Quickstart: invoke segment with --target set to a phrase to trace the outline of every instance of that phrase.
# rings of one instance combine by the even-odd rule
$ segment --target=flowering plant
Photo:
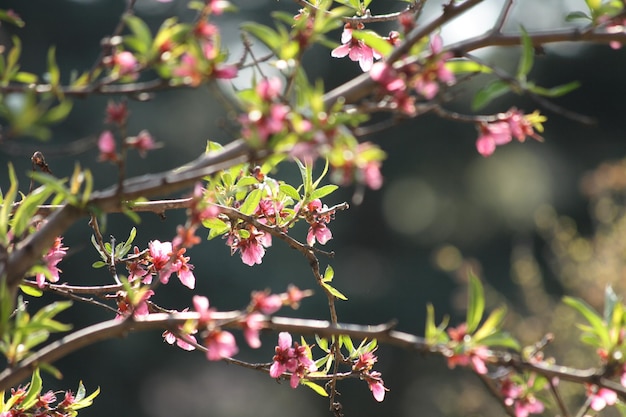
[[[75,99],[97,95],[109,96],[101,128],[93,129],[98,156],[85,163],[113,165],[118,178],[103,189],[96,185],[103,179],[77,164],[69,179],[56,178],[40,150],[32,156],[31,186],[21,190],[15,168],[8,164],[8,184],[0,194],[0,351],[7,365],[0,375],[0,417],[37,416],[74,416],[98,396],[100,388],[88,395],[81,381],[77,392],[44,390],[40,370],[62,377],[54,362],[90,344],[135,332],[159,329],[165,342],[187,351],[202,351],[209,361],[224,361],[267,374],[272,380],[288,380],[291,388],[304,386],[329,399],[329,409],[338,417],[344,412],[340,397],[345,379],[363,380],[376,403],[388,399],[395,388],[383,380],[384,344],[445,359],[449,368],[462,367],[477,375],[509,416],[524,417],[551,409],[567,417],[575,405],[580,416],[614,406],[623,413],[626,393],[626,307],[610,286],[605,287],[603,315],[578,298],[564,297],[564,304],[583,315],[581,342],[594,347],[598,366],[590,370],[561,366],[543,351],[549,340],[523,342],[505,330],[506,307],[487,308],[486,286],[469,268],[466,273],[468,293],[465,320],[452,326],[447,316],[437,325],[434,307],[428,304],[423,337],[395,330],[395,324],[363,325],[341,323],[337,305],[349,299],[351,290],[324,261],[336,255],[325,248],[343,237],[335,228],[349,207],[347,203],[330,204],[330,197],[341,187],[356,186],[354,201],[359,204],[366,192],[383,188],[384,145],[362,139],[375,130],[429,114],[477,128],[475,147],[479,157],[492,157],[498,146],[530,138],[541,141],[547,119],[537,108],[529,112],[515,106],[489,115],[477,113],[506,93],[529,96],[557,115],[587,120],[551,101],[580,87],[576,80],[554,87],[538,86],[529,76],[542,46],[559,42],[601,42],[617,49],[626,39],[623,26],[626,7],[623,1],[586,0],[586,10],[569,13],[567,20],[583,20],[585,27],[532,32],[522,27],[514,34],[503,33],[514,3],[506,0],[493,27],[482,35],[447,44],[442,28],[476,7],[482,0],[447,1],[434,17],[422,14],[426,0],[405,0],[406,6],[387,14],[371,12],[380,5],[369,0],[298,0],[298,13],[276,12],[272,27],[256,22],[242,24],[243,54],[235,59],[226,51],[220,20],[237,5],[222,0],[188,1],[194,18],[170,17],[154,29],[136,11],[136,1],[129,0],[113,33],[102,40],[99,56],[89,69],[63,74],[53,46],[48,52],[46,73],[41,75],[22,70],[22,42],[18,34],[0,48],[0,118],[2,143],[29,136],[44,140],[53,137],[53,125],[70,117]],[[133,153],[149,160],[157,149],[173,146],[150,129],[134,129],[128,98],[146,101],[162,90],[197,89],[206,85],[221,85],[232,141],[222,144],[210,139],[197,159],[163,172],[133,177]],[[241,260],[246,268],[260,266],[278,243],[296,251],[311,269],[312,280],[277,293],[260,284],[238,310],[220,311],[220,294],[193,294],[187,306],[167,307],[158,298],[178,284],[195,293],[207,276],[190,251],[202,244],[202,237],[223,239],[222,251]],[[137,242],[137,225],[124,240],[104,235],[108,215],[121,212],[138,224],[142,212],[163,213],[183,209],[186,217],[168,237]],[[66,237],[70,227],[85,217],[90,219],[93,267],[107,277],[94,286],[63,275],[63,264],[77,244]],[[358,62],[357,76],[332,89],[307,77],[305,55],[318,46],[328,47],[327,57],[338,66],[342,59]],[[520,56],[512,74],[474,55],[472,51],[497,46],[517,46]],[[76,330],[79,320],[56,319],[62,312],[73,308],[72,301],[84,302],[107,313],[109,318]],[[283,307],[296,309],[315,295],[328,306],[329,322],[276,315]],[[258,365],[235,358],[242,350],[262,347],[261,331],[278,334],[273,356]],[[468,115],[451,110],[451,103],[473,77],[488,77],[474,95]],[[565,404],[560,393],[560,380],[576,383],[583,402]],[[0,20],[19,29],[26,24],[15,10],[0,10]],[[256,74],[242,86],[231,84],[252,67]],[[270,53],[260,58],[250,44],[259,41]],[[44,305],[35,311],[28,299],[40,297]],[[393,22],[395,30],[377,33],[384,22]],[[283,175],[290,166],[299,174]],[[236,341],[240,331],[246,345]]]

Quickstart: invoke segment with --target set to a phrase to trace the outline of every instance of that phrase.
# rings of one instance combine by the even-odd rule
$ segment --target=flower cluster
[[[33,381],[25,386],[18,386],[16,389],[12,388],[8,399],[4,398],[4,392],[0,393],[0,402],[2,406],[0,413],[0,417],[24,417],[28,416],[43,417],[75,417],[78,413],[76,411],[92,404],[93,400],[99,393],[99,389],[88,396],[85,396],[84,388],[81,383],[77,394],[70,390],[54,392],[50,390],[43,392],[39,375],[39,371],[35,371],[36,379],[40,384],[35,385]],[[62,399],[59,401],[59,395]]]
[[[286,372],[290,372],[290,386],[295,389],[299,384],[301,379],[305,378],[309,372],[315,372],[317,368],[314,362],[311,358],[310,350],[309,346],[305,345],[301,346],[296,342],[292,344],[292,338],[290,334],[286,332],[280,332],[278,339],[278,344],[275,349],[275,354],[273,358],[273,362],[270,368],[269,373],[272,378],[279,378]]]
[[[537,111],[526,115],[514,108],[505,113],[501,113],[497,115],[497,121],[486,123],[481,123],[478,127],[480,133],[476,143],[476,147],[479,153],[484,156],[490,156],[495,151],[496,147],[511,142],[514,137],[520,142],[524,142],[528,136],[539,141],[544,139],[534,131],[536,130],[542,133],[543,129],[542,123],[546,121],[545,116],[540,115]]]
[[[355,28],[353,28],[351,23],[346,23],[341,36],[341,45],[331,51],[331,57],[341,58],[348,56],[353,62],[358,62],[363,72],[366,72],[370,70],[375,59],[377,60],[381,58],[381,54],[376,51],[367,45],[363,41],[353,37],[353,29],[363,30],[364,26],[362,23],[357,23]]]
[[[242,125],[242,136],[253,143],[263,144],[267,142],[270,136],[286,130],[289,126],[288,116],[290,111],[290,107],[282,103],[280,99],[281,95],[282,83],[279,78],[262,79],[256,86],[256,93],[259,101],[249,109],[247,113],[241,116],[240,121]]]
[[[535,396],[533,392],[542,388],[537,386],[535,375],[530,377],[528,381],[514,381],[510,378],[506,378],[501,381],[500,390],[506,406],[513,407],[516,417],[527,417],[531,414],[541,414],[544,410],[544,404]]]
[[[436,34],[430,38],[430,53],[421,63],[402,65],[397,68],[382,62],[374,64],[370,71],[370,76],[381,86],[383,93],[389,96],[388,103],[391,107],[399,110],[406,114],[416,115],[415,96],[410,94],[411,90],[427,100],[431,100],[439,93],[440,85],[452,84],[455,80],[455,76],[445,65],[446,61],[452,57],[451,53],[443,51],[443,43],[440,35]]]
[[[471,366],[474,371],[479,374],[486,374],[487,370],[486,361],[489,357],[489,350],[484,346],[479,345],[473,346],[467,344],[467,326],[464,322],[455,328],[448,328],[448,334],[451,340],[451,349],[447,356],[447,360],[449,368],[453,368],[458,365],[463,366]]]
[[[328,210],[327,205],[322,205],[321,200],[316,199],[303,206],[296,205],[294,210],[306,219],[310,226],[307,235],[307,244],[312,247],[316,242],[316,241],[323,245],[327,243],[332,238],[332,234],[327,225],[332,219],[334,212]]]
[[[359,372],[361,379],[365,380],[376,401],[381,402],[384,400],[385,394],[388,390],[384,385],[380,372],[371,370],[378,359],[377,356],[373,354],[373,350],[362,354],[355,360],[352,367],[353,371]]]
[[[62,246],[62,237],[59,236],[55,238],[53,245],[43,257],[43,263],[48,273],[41,272],[36,274],[36,282],[41,289],[44,285],[46,278],[51,282],[57,282],[59,279],[59,272],[61,272],[57,265],[67,253],[67,247]]]

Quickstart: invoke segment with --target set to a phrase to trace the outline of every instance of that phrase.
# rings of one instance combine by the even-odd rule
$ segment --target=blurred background
[[[513,143],[500,148],[487,160],[475,151],[476,130],[472,125],[458,124],[426,115],[365,139],[377,142],[389,154],[383,169],[385,184],[380,191],[367,191],[363,203],[338,214],[330,226],[334,237],[326,246],[337,254],[333,260],[321,258],[323,268],[329,261],[335,270],[335,284],[350,300],[337,305],[340,321],[372,325],[398,319],[398,330],[422,334],[427,301],[434,304],[438,319],[450,313],[453,326],[464,320],[466,270],[471,267],[485,282],[490,309],[505,302],[511,311],[506,328],[530,345],[552,330],[557,340],[546,350],[565,364],[580,367],[595,365],[590,351],[577,345],[576,315],[559,304],[563,295],[581,296],[600,309],[605,285],[611,283],[619,296],[625,293],[624,188],[626,184],[626,111],[625,54],[603,45],[562,44],[546,46],[530,76],[545,88],[578,80],[583,86],[555,103],[597,120],[591,127],[547,111],[545,142]],[[184,352],[163,342],[159,332],[137,334],[91,346],[56,363],[65,375],[60,382],[48,377],[44,386],[53,389],[75,388],[82,379],[89,393],[99,385],[102,390],[93,407],[81,412],[83,416],[273,416],[286,413],[302,416],[328,415],[328,401],[302,386],[296,390],[270,380],[268,375],[221,363],[208,362],[201,352]],[[476,377],[464,370],[448,370],[444,361],[381,346],[377,367],[390,391],[382,404],[375,403],[364,381],[343,381],[339,386],[344,412],[349,416],[448,416],[504,414]],[[23,29],[0,25],[0,44],[9,45],[11,35],[18,35],[23,43],[22,69],[39,74],[45,72],[47,48],[55,44],[63,81],[73,69],[86,70],[98,56],[100,40],[113,31],[126,4],[111,0],[1,0],[0,7],[16,11],[27,23]],[[130,135],[147,128],[164,147],[143,160],[131,153],[128,176],[174,168],[200,155],[208,139],[227,144],[232,138],[222,107],[210,88],[161,92],[145,103],[130,100]],[[224,311],[246,306],[250,291],[268,288],[280,293],[290,282],[302,288],[316,288],[306,261],[277,241],[260,264],[251,269],[230,253],[223,240],[206,241],[189,251],[198,281],[196,293],[208,296],[212,306]],[[98,188],[116,183],[115,167],[97,162],[95,140],[104,127],[105,96],[75,100],[70,118],[54,127],[52,140],[44,144],[28,138],[0,143],[0,167],[13,162],[25,193],[32,151],[41,149],[56,176],[70,176],[76,160],[93,171]],[[75,285],[102,283],[108,272],[89,267],[99,257],[89,242],[90,230],[85,219],[73,226],[63,239],[72,252],[61,264],[62,280]],[[584,1],[518,0],[504,31],[515,32],[521,23],[528,31],[572,26],[563,19],[569,11],[586,9]],[[246,20],[271,25],[271,10],[298,11],[294,2],[266,0],[234,1],[240,12],[215,19],[234,62],[242,55],[239,25]],[[361,73],[355,62],[330,58],[330,50],[316,46],[304,59],[310,78],[321,78],[329,90]],[[495,20],[503,0],[487,0],[441,32],[446,44],[485,32]],[[150,214],[143,215],[135,243],[142,248],[152,239],[171,240],[185,213],[168,211],[166,221]],[[135,10],[155,30],[168,16],[192,17],[183,0],[169,3],[139,0]],[[190,305],[193,293],[174,281],[154,299],[163,307],[181,309]],[[109,313],[88,305],[77,305],[60,318],[82,327],[111,317]],[[247,349],[238,333],[241,350],[238,359],[255,362],[270,362],[277,335],[263,335],[261,350]],[[319,293],[294,312],[281,310],[283,315],[327,319],[326,299]],[[514,72],[519,48],[480,50],[480,57]],[[530,114],[538,106],[526,97],[507,96],[493,102],[484,113],[504,112],[514,105]],[[478,77],[462,86],[450,109],[468,113],[472,95],[487,79]],[[125,240],[132,223],[122,215],[109,215],[106,233]],[[373,14],[401,10],[404,3],[379,1],[372,4]],[[347,188],[330,195],[327,205],[351,201],[355,189]],[[426,21],[439,13],[442,2],[428,0],[422,20]],[[562,383],[565,396],[574,403],[582,399],[579,391]],[[243,72],[234,85],[245,88],[251,74]],[[288,181],[297,177],[288,167],[277,176]],[[383,34],[396,27],[387,24],[369,27]],[[0,187],[7,187],[6,168],[2,168]],[[306,231],[295,229],[303,241]],[[13,95],[17,107],[22,97]]]

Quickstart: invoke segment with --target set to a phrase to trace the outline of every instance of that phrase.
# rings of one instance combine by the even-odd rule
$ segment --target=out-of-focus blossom
[[[235,338],[232,333],[218,329],[210,332],[205,339],[205,345],[207,349],[207,358],[212,361],[220,360],[226,358],[230,358],[238,353],[238,349]]]
[[[100,135],[98,141],[98,148],[100,153],[99,158],[100,161],[110,161],[115,162],[118,158],[116,151],[116,144],[115,139],[112,132],[108,130],[104,130]]]
[[[353,61],[358,62],[363,72],[369,71],[372,67],[374,59],[380,59],[381,55],[372,48],[368,46],[361,40],[352,37],[352,28],[350,24],[345,24],[341,39],[342,45],[332,50],[331,55],[332,57],[341,58],[348,56]]]
[[[63,259],[67,252],[67,247],[62,246],[62,237],[55,237],[55,240],[52,246],[44,256],[43,261],[46,268],[49,272],[49,280],[52,282],[58,282],[59,278],[59,272],[62,272],[57,266],[59,262]],[[39,273],[36,276],[36,280],[38,287],[43,288],[47,274]]]

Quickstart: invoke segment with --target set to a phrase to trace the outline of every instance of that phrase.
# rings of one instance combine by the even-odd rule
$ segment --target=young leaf
[[[241,213],[247,215],[251,215],[255,210],[258,206],[261,199],[262,193],[262,189],[256,189],[249,193],[244,202],[239,209]]]
[[[322,279],[323,282],[330,282],[333,280],[334,276],[334,269],[331,267],[333,266],[328,265],[324,273],[324,275]]]
[[[522,55],[518,66],[517,75],[517,79],[521,81],[525,81],[527,75],[533,67],[534,59],[534,47],[532,41],[524,27],[522,25],[521,29],[522,47]]]
[[[470,270],[469,277],[468,311],[466,316],[467,332],[468,334],[472,334],[477,328],[482,318],[485,304],[483,287],[478,277]]]
[[[305,380],[301,380],[301,383],[310,388],[318,394],[327,398],[328,394],[324,389],[323,387],[313,382]]]
[[[550,88],[546,88],[538,86],[532,85],[528,85],[528,90],[536,94],[547,97],[553,98],[562,96],[580,87],[581,83],[578,81],[574,81],[569,83],[557,86]]]
[[[482,109],[493,100],[509,92],[511,89],[510,85],[506,82],[498,79],[491,82],[478,91],[474,97],[471,106],[472,110],[477,111]]]
[[[28,390],[25,395],[20,405],[23,409],[28,409],[35,405],[38,400],[42,387],[42,380],[40,376],[39,370],[40,369],[36,368],[32,375]]]
[[[597,342],[601,342],[600,346],[609,347],[610,343],[610,340],[607,327],[601,317],[587,304],[583,301],[575,298],[566,296],[563,300],[565,304],[577,310],[580,314],[584,316],[591,326]]]
[[[503,306],[493,311],[485,321],[481,327],[472,335],[472,339],[476,342],[482,341],[483,339],[488,337],[495,333],[499,330],[504,319],[506,314],[506,307]]]
[[[330,194],[335,191],[339,187],[336,185],[330,184],[321,187],[315,190],[311,195],[311,200],[320,199]]]
[[[393,50],[393,46],[388,41],[372,31],[352,31],[353,38],[361,40],[368,46],[380,54],[384,57],[390,55]]]
[[[323,287],[331,294],[335,297],[342,300],[348,300],[348,298],[335,288],[330,285],[326,283],[322,283]]]
[[[19,288],[26,294],[33,297],[40,297],[43,295],[43,291],[41,289],[29,286],[30,285],[20,285]]]

